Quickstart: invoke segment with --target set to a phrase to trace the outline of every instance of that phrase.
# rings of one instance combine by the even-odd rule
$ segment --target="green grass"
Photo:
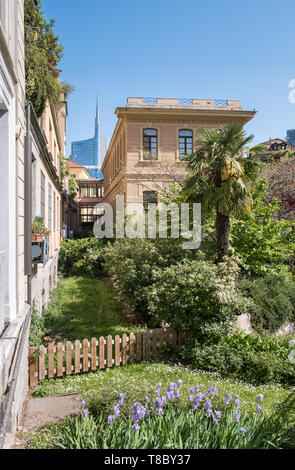
[[[113,368],[108,371],[102,371],[57,379],[46,380],[39,385],[35,393],[35,397],[44,397],[80,393],[91,413],[106,422],[108,415],[112,413],[111,408],[117,403],[120,392],[125,394],[124,412],[129,415],[131,406],[137,401],[144,404],[147,394],[153,401],[155,397],[155,385],[162,381],[164,394],[170,382],[177,382],[180,378],[183,382],[180,398],[180,402],[187,403],[190,387],[200,384],[200,390],[204,390],[209,386],[217,386],[220,404],[217,403],[217,409],[224,407],[223,398],[230,392],[233,396],[238,393],[241,403],[241,412],[256,413],[257,398],[258,394],[263,394],[263,412],[265,416],[271,416],[277,411],[287,410],[288,421],[295,423],[294,394],[294,389],[289,388],[278,385],[267,385],[255,386],[228,379],[224,379],[217,375],[189,369],[180,365],[174,365],[152,362],[145,362]],[[27,438],[27,448],[54,448],[56,444],[63,436],[63,422],[56,425],[47,425]]]
[[[38,397],[44,397],[77,393],[81,394],[84,399],[92,401],[94,396],[97,401],[102,403],[109,402],[112,407],[120,393],[124,393],[129,402],[144,400],[147,394],[153,395],[156,383],[162,382],[166,388],[171,381],[175,382],[180,378],[183,382],[183,400],[187,400],[190,387],[199,384],[202,390],[210,386],[216,386],[220,395],[224,397],[227,393],[238,394],[245,410],[255,410],[257,394],[264,394],[264,409],[266,414],[272,414],[275,408],[280,406],[294,390],[277,385],[264,385],[256,386],[229,379],[224,379],[216,374],[195,371],[180,365],[173,365],[151,362],[146,362],[112,368],[108,372],[102,371],[57,379],[46,380],[40,383],[34,395]]]
[[[81,341],[85,338],[89,339],[96,337],[121,334],[140,330],[123,315],[121,306],[115,298],[107,280],[102,280],[80,277],[69,277],[60,280],[57,288],[54,293],[52,304],[49,306],[49,310],[54,309],[59,315],[51,315],[50,325],[55,334],[65,340],[75,341],[77,339]]]

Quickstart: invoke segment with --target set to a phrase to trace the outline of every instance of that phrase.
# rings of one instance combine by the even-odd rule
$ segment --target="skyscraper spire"
[[[97,127],[99,124],[99,101],[98,96],[97,94],[96,107],[96,118],[95,123]]]

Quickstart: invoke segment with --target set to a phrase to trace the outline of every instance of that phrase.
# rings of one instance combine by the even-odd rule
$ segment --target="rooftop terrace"
[[[241,103],[239,100],[196,99],[180,98],[156,98],[148,97],[144,98],[128,97],[127,100],[127,107],[131,108],[132,107],[136,108],[140,107],[147,108],[165,108],[188,109],[203,109],[226,110],[242,110]]]

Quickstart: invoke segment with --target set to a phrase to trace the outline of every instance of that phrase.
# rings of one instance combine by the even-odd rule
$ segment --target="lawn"
[[[94,337],[98,338],[102,336],[121,334],[139,330],[122,312],[121,306],[114,296],[108,281],[81,277],[69,277],[60,280],[54,294],[51,306],[60,314],[54,316],[53,327],[55,335],[65,340],[75,341],[77,339],[81,341],[85,338],[90,339]]]
[[[151,400],[155,400],[155,388],[157,383],[161,382],[165,391],[171,382],[177,382],[180,378],[183,382],[179,400],[187,404],[190,387],[199,385],[201,391],[211,387],[217,387],[220,403],[220,409],[224,407],[223,399],[229,392],[234,397],[237,393],[241,402],[241,413],[245,412],[256,413],[257,396],[263,393],[263,414],[270,416],[279,410],[288,409],[288,420],[295,422],[294,399],[294,390],[276,385],[269,385],[255,386],[228,379],[223,379],[218,375],[195,371],[179,365],[174,365],[152,362],[141,363],[114,368],[108,371],[101,371],[58,379],[47,380],[40,384],[34,395],[40,397],[68,394],[80,393],[90,411],[96,415],[100,415],[106,421],[111,409],[117,403],[120,392],[125,394],[125,412],[130,413],[130,408],[136,400],[144,404],[146,396],[150,396]],[[63,423],[46,426],[38,431],[26,441],[28,448],[52,448],[63,432]]]
[[[85,401],[92,400],[94,395],[98,402],[108,400],[111,406],[115,403],[120,393],[124,393],[129,401],[144,401],[146,395],[153,394],[156,384],[160,382],[167,387],[170,382],[175,382],[180,379],[183,381],[182,399],[186,401],[191,387],[199,383],[201,390],[211,386],[216,386],[220,395],[226,395],[227,393],[238,394],[244,409],[250,410],[255,409],[256,397],[260,394],[264,395],[264,412],[270,414],[287,399],[290,394],[294,393],[294,389],[273,384],[256,386],[244,383],[231,379],[225,379],[216,374],[196,371],[180,365],[173,365],[155,362],[144,362],[113,368],[107,371],[68,376],[64,378],[46,380],[40,383],[34,395],[38,397],[42,397],[80,393]]]

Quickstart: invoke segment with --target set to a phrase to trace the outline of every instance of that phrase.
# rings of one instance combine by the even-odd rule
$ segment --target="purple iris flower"
[[[178,388],[181,388],[183,383],[181,379],[179,379],[178,382]]]
[[[239,423],[240,420],[239,415],[238,413],[235,413],[233,418],[235,422]]]
[[[240,430],[241,433],[244,434],[245,434],[246,430],[243,426]]]
[[[135,432],[138,432],[140,428],[140,426],[136,423],[135,423],[132,428]]]
[[[113,416],[112,415],[108,417],[108,424],[112,424],[113,422]]]
[[[162,416],[163,414],[163,408],[159,408],[158,412],[158,416]]]
[[[84,408],[86,404],[87,403],[83,400],[81,404],[81,407]]]
[[[263,400],[263,394],[259,394],[257,398],[257,402],[262,402]]]
[[[83,409],[83,417],[87,417],[88,413],[88,409]]]
[[[236,400],[235,402],[235,406],[236,408],[240,408],[240,400]]]
[[[206,411],[206,415],[208,418],[211,417],[212,413],[212,409],[210,408],[209,407]]]
[[[216,411],[215,414],[216,419],[219,419],[217,420],[221,419],[221,415],[222,415],[221,411]]]
[[[262,412],[263,408],[259,405],[257,405],[257,413],[260,414]]]

